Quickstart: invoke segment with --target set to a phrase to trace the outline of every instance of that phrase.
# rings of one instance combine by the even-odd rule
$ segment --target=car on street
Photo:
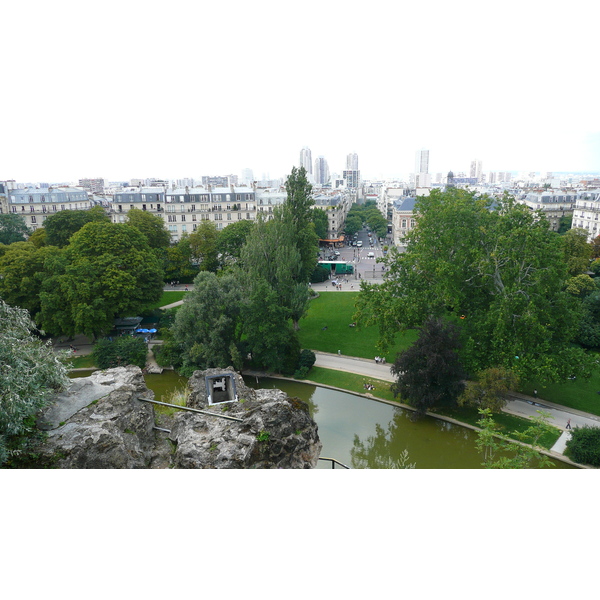
[[[367,256],[369,257],[367,258],[374,258],[375,255],[374,252],[368,252]]]
[[[363,243],[363,242],[359,240],[360,241],[356,242],[356,244],[358,247],[362,247]]]

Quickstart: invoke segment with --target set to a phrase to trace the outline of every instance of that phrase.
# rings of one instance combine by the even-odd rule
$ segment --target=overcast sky
[[[468,171],[471,159],[483,160],[483,171],[600,171],[600,128],[597,92],[597,34],[591,1],[570,0],[559,15],[549,3],[507,0],[501,3],[436,0],[404,8],[399,2],[337,0],[269,1],[112,1],[33,0],[0,9],[3,26],[0,42],[2,65],[0,180],[59,182],[99,176],[111,181],[150,177],[177,178],[241,173],[242,168],[252,168],[255,178],[285,176],[297,162],[303,145],[327,159],[332,172],[342,172],[348,152],[357,152],[363,178],[403,176],[414,170],[415,150],[430,149],[430,172]]]

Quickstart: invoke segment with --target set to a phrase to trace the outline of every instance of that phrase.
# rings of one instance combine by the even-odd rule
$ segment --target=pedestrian
[[[341,350],[338,350],[338,355],[341,355]]]
[[[537,389],[534,389],[534,398],[538,399],[537,398]]]
[[[186,292],[190,290],[188,290],[188,284],[187,286],[186,284],[185,289]]]
[[[571,419],[568,419],[566,426],[566,429],[571,429]]]

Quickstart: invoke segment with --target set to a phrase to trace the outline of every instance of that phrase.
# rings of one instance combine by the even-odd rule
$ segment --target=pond
[[[477,435],[473,430],[427,416],[414,422],[410,420],[411,412],[385,403],[348,393],[303,383],[275,379],[244,377],[246,384],[254,388],[278,388],[305,401],[319,429],[319,436],[323,444],[321,456],[334,458],[352,468],[399,468],[403,462],[403,452],[407,450],[409,463],[413,463],[417,469],[480,469],[482,458],[475,446]],[[556,468],[574,468],[561,461],[552,460]],[[331,464],[321,460],[318,468],[331,468]]]
[[[283,390],[290,396],[299,398],[307,403],[311,414],[318,425],[320,438],[323,444],[321,456],[334,458],[352,468],[399,468],[402,464],[404,450],[408,452],[408,462],[413,463],[417,469],[481,469],[481,456],[475,448],[476,433],[470,429],[433,418],[425,417],[414,422],[410,420],[411,412],[385,403],[348,393],[298,382],[268,378],[244,377],[246,385],[253,388],[275,388]],[[156,400],[168,401],[167,395],[175,389],[185,387],[187,379],[165,369],[162,375],[145,375],[146,384],[154,391]],[[552,460],[556,468],[575,468],[561,461]],[[70,376],[88,376],[92,371],[78,371]],[[319,468],[331,468],[331,463],[319,460]]]

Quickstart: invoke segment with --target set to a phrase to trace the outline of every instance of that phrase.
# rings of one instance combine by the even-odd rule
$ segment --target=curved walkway
[[[567,442],[570,437],[570,433],[566,426],[569,420],[572,427],[587,425],[591,426],[600,427],[600,417],[587,413],[559,405],[540,399],[535,399],[524,394],[512,393],[503,410],[508,413],[527,418],[539,416],[537,410],[543,410],[551,414],[551,423],[563,432],[550,451],[563,454]],[[383,365],[376,363],[372,360],[320,352],[315,352],[316,358],[315,366],[359,374],[391,382],[395,380],[391,373],[389,364]]]

